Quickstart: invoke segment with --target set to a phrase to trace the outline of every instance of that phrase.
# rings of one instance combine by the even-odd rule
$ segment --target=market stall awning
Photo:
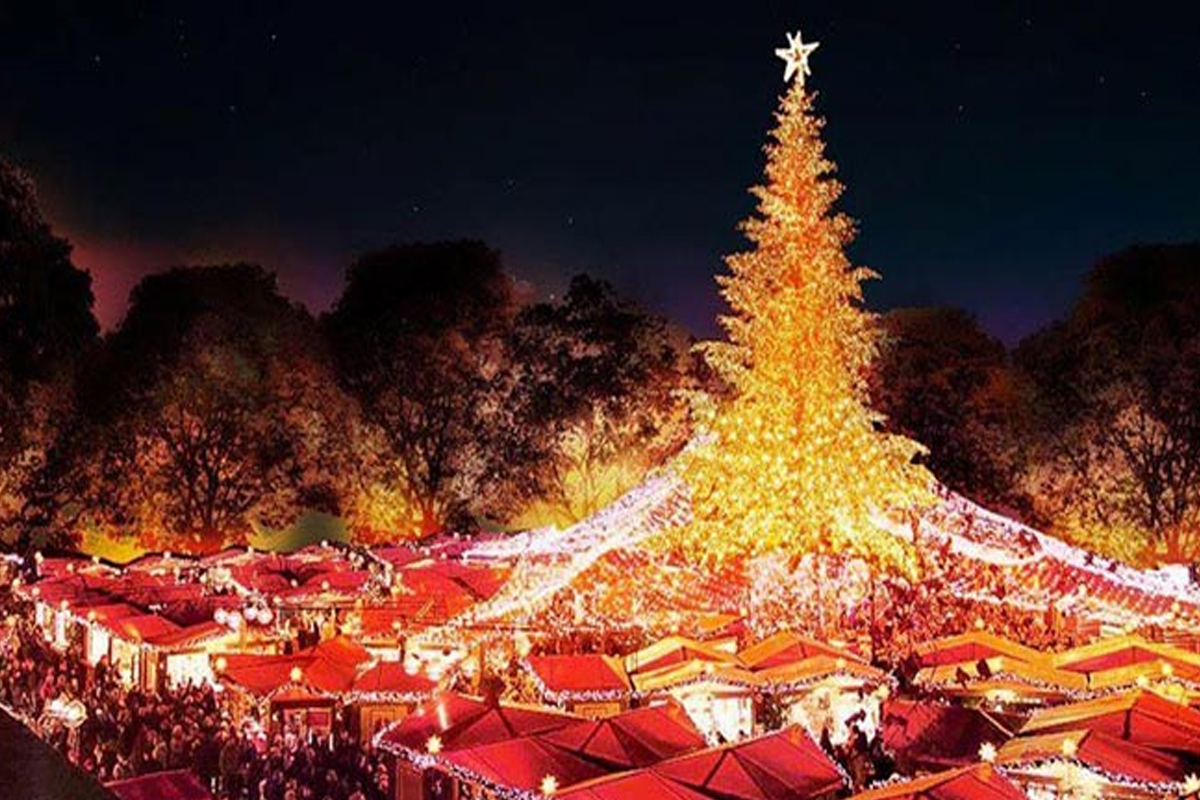
[[[210,620],[172,630],[156,636],[149,640],[151,644],[161,649],[168,650],[184,650],[236,635],[226,626]]]
[[[710,796],[660,775],[654,770],[639,770],[632,772],[622,773],[577,785],[554,795],[555,800],[714,800]]]
[[[625,669],[631,675],[655,671],[693,661],[704,661],[716,663],[737,664],[737,656],[706,643],[680,636],[669,636],[625,657]]]
[[[1062,698],[1088,690],[1088,682],[1085,676],[1077,673],[1056,669],[1048,664],[1029,662],[1003,656],[995,656],[986,659],[922,668],[915,677],[915,683],[953,693],[967,693],[973,695],[985,695],[991,692],[1010,692],[1018,697],[1048,699]]]
[[[1200,711],[1165,698],[1154,692],[1140,690],[1115,696],[1105,697],[1037,711],[1020,730],[1022,735],[1050,733],[1082,729],[1102,732],[1138,745],[1194,757],[1200,755]]]
[[[943,769],[968,764],[977,760],[981,745],[989,743],[997,747],[1010,738],[1021,720],[977,709],[935,702],[903,699],[889,699],[881,710],[881,735],[888,750],[894,753],[898,762],[916,769]]]
[[[908,781],[894,783],[854,795],[850,800],[1027,800],[1024,793],[992,766],[985,763],[939,773]]]
[[[998,656],[1033,663],[1042,663],[1048,660],[1048,656],[1038,651],[1021,644],[985,631],[972,631],[958,635],[943,638],[921,644],[915,649],[919,666],[927,667],[981,660]]]
[[[357,677],[348,693],[352,699],[367,700],[383,700],[390,699],[407,701],[427,699],[435,693],[438,685],[420,672],[410,673],[401,662],[380,661]]]
[[[118,619],[106,621],[103,625],[117,637],[129,642],[146,642],[177,631],[179,627],[165,618],[155,614],[124,617]]]
[[[115,781],[105,784],[106,788],[121,800],[212,800],[212,795],[199,779],[190,770],[174,770],[163,772],[153,773],[128,779]]]
[[[370,660],[370,655],[364,648],[344,637],[337,637],[291,655],[230,653],[221,656],[225,666],[218,676],[225,682],[236,686],[258,697],[271,697],[291,685],[313,690],[319,694],[337,694],[350,690],[361,668]]]
[[[707,742],[681,706],[674,701],[636,709],[603,719],[572,723],[538,737],[614,770],[639,768],[704,748]]]
[[[1157,684],[1167,687],[1183,687],[1189,692],[1195,693],[1200,687],[1200,665],[1187,664],[1172,660],[1153,659],[1126,666],[1089,673],[1085,676],[1088,687],[1091,691],[1101,692],[1125,689],[1144,688]]]
[[[1135,635],[1126,635],[1103,640],[1062,652],[1053,657],[1053,664],[1060,669],[1087,674],[1139,665],[1148,662],[1168,663],[1180,669],[1194,673],[1200,670],[1200,655],[1171,645],[1152,642]]]
[[[738,656],[743,665],[753,670],[758,670],[781,666],[819,656],[827,656],[834,659],[841,658],[848,660],[861,661],[860,657],[845,648],[826,643],[785,630],[740,651]]]
[[[636,690],[643,694],[663,693],[682,686],[694,684],[707,684],[722,685],[746,691],[751,691],[763,684],[762,673],[757,673],[726,663],[698,659],[668,665],[654,671],[633,674],[632,679]]]
[[[1006,743],[997,753],[996,764],[1008,767],[1028,767],[1052,760],[1067,759],[1097,770],[1115,780],[1161,784],[1182,781],[1188,771],[1187,763],[1178,757],[1126,741],[1102,732],[1083,729],[1030,736],[1019,736]]]
[[[658,773],[711,796],[728,800],[801,800],[839,791],[845,787],[843,773],[801,728],[793,726],[758,738],[707,750],[661,763],[653,768]]]
[[[506,787],[528,791],[538,790],[547,778],[552,778],[556,787],[565,787],[612,773],[614,770],[589,760],[537,737],[522,737],[444,753],[442,760],[461,775]]]
[[[600,699],[628,694],[632,687],[620,658],[597,654],[561,655],[529,656],[526,663],[531,673],[551,697],[593,697]]]
[[[785,663],[755,672],[759,684],[764,690],[786,692],[832,680],[865,687],[876,687],[889,681],[888,673],[854,658],[821,654],[798,661]]]
[[[384,749],[400,753],[423,753],[428,750],[431,738],[436,736],[440,749],[446,752],[549,731],[577,721],[579,717],[543,707],[496,703],[451,692],[445,692],[422,704],[402,720],[384,731],[377,740]]]

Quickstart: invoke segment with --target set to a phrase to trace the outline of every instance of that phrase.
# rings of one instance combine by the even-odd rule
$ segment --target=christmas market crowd
[[[343,730],[329,740],[314,740],[287,731],[268,734],[253,724],[236,725],[212,685],[188,685],[151,691],[123,686],[105,658],[88,667],[77,642],[64,651],[54,648],[13,600],[5,600],[0,638],[0,704],[79,767],[105,783],[168,770],[192,769],[219,800],[382,800],[387,797],[387,770],[367,742],[360,746]],[[65,698],[80,704],[87,713],[74,730],[54,717],[52,706]]]

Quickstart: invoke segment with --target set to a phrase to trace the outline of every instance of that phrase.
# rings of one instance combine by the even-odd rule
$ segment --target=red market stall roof
[[[802,729],[794,726],[758,738],[707,750],[658,764],[653,771],[711,796],[725,800],[805,800],[841,790],[845,785],[843,773]]]
[[[442,760],[461,775],[496,785],[529,791],[538,789],[547,777],[553,777],[556,786],[565,787],[609,774],[613,771],[569,751],[549,743],[538,737],[521,737],[454,751],[446,754]]]
[[[146,642],[179,630],[178,626],[166,619],[156,614],[124,617],[104,622],[103,626],[111,631],[113,635],[129,642]]]
[[[916,650],[918,663],[922,667],[929,667],[973,661],[999,656],[1034,663],[1040,663],[1047,660],[1047,656],[1038,651],[1007,639],[984,631],[973,631],[936,640],[919,645]]]
[[[361,667],[371,658],[364,648],[344,637],[337,637],[292,655],[246,654],[228,654],[221,656],[225,661],[225,669],[219,674],[222,680],[240,687],[251,694],[262,697],[272,697],[288,687],[297,686],[309,688],[325,694],[341,693],[350,689]],[[300,674],[297,681],[295,671]]]
[[[161,649],[168,650],[184,650],[234,634],[229,628],[210,620],[185,627],[177,628],[156,636],[149,640],[151,644]]]
[[[1188,764],[1178,757],[1149,748],[1140,746],[1099,731],[1084,730],[1063,731],[1040,735],[1015,737],[998,750],[996,764],[1013,767],[1030,766],[1046,761],[1066,758],[1097,770],[1111,778],[1131,782],[1144,782],[1162,784],[1181,781],[1188,771]]]
[[[764,690],[783,693],[835,678],[857,685],[878,686],[888,682],[890,678],[886,672],[852,657],[818,655],[800,661],[785,663],[755,672],[759,684]]]
[[[378,738],[378,745],[394,752],[425,753],[432,737],[437,737],[443,751],[447,752],[550,731],[579,720],[579,717],[538,706],[500,704],[447,691],[423,704],[398,723],[386,729]]]
[[[1026,800],[1025,794],[989,764],[977,764],[972,766],[935,774],[913,780],[890,784],[855,795],[850,800]]]
[[[1161,682],[1167,686],[1181,684],[1194,691],[1200,687],[1200,666],[1166,659],[1156,659],[1116,668],[1093,672],[1084,676],[1089,689],[1097,692],[1146,687]]]
[[[1011,738],[1020,720],[978,709],[932,702],[890,698],[882,708],[881,733],[885,747],[896,756],[898,762],[922,769],[943,769],[977,761],[980,746],[986,742],[997,746]]]
[[[702,661],[733,664],[738,663],[735,655],[700,641],[679,636],[669,636],[625,657],[625,669],[630,674],[642,674],[692,661]]]
[[[129,617],[145,615],[144,610],[122,602],[108,603],[92,606],[82,606],[75,609],[76,613],[92,621],[99,623],[104,623]]]
[[[575,786],[554,795],[556,800],[713,800],[710,796],[701,793],[682,784],[664,777],[652,770],[639,770],[632,772],[621,773]]]
[[[706,740],[679,704],[669,702],[636,709],[603,719],[585,721],[567,725],[537,737],[613,770],[626,770],[645,767],[663,760],[699,750],[706,746]]]
[[[993,690],[1007,689],[1026,697],[1061,698],[1075,692],[1085,692],[1088,687],[1087,678],[1081,674],[1053,668],[1047,664],[1028,662],[1002,656],[995,656],[987,659],[922,668],[914,679],[917,684],[940,687],[941,691],[978,694]]]
[[[632,679],[636,690],[642,694],[656,694],[668,692],[673,689],[687,685],[699,684],[722,685],[741,692],[750,692],[764,683],[762,673],[754,673],[731,664],[695,659],[663,667],[652,672],[633,674]]]
[[[401,662],[380,661],[357,677],[348,693],[354,699],[365,701],[385,701],[389,699],[408,701],[427,699],[437,691],[437,683],[420,673],[410,674]]]
[[[120,800],[212,800],[212,796],[199,779],[189,770],[165,771],[107,783],[105,787]]]
[[[1150,642],[1138,636],[1130,635],[1104,640],[1068,650],[1053,657],[1054,665],[1060,669],[1086,674],[1133,666],[1148,662],[1166,662],[1192,672],[1200,671],[1200,655],[1171,645]]]
[[[1100,698],[1038,711],[1033,714],[1021,730],[1022,735],[1049,733],[1081,729],[1102,732],[1141,746],[1192,756],[1200,756],[1200,712],[1149,691],[1136,691],[1120,695]]]
[[[602,697],[618,696],[630,693],[632,688],[621,658],[597,654],[577,655],[559,655],[529,656],[526,660],[528,668],[541,684],[547,694],[556,697],[566,696],[595,695]]]
[[[69,606],[91,606],[118,602],[118,598],[114,598],[111,593],[114,583],[111,579],[94,576],[72,575],[64,578],[43,579],[33,584],[22,585],[21,592],[26,596],[55,606],[65,600]]]
[[[739,653],[739,660],[747,667],[753,670],[760,670],[805,660],[817,656],[824,656],[860,661],[859,657],[848,650],[791,632],[786,631],[776,634],[749,647]]]

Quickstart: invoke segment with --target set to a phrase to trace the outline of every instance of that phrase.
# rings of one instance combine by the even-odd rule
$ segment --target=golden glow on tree
[[[877,350],[876,320],[862,308],[861,282],[876,275],[869,270],[851,265],[844,252],[856,232],[852,219],[832,209],[844,187],[831,177],[836,166],[823,155],[822,124],[801,81],[794,81],[783,99],[767,153],[766,184],[754,189],[759,211],[742,225],[753,248],[726,258],[731,274],[717,278],[733,312],[721,319],[729,340],[703,345],[709,361],[733,390],[731,398],[700,411],[711,438],[685,461],[685,474],[693,492],[694,522],[673,533],[674,542],[692,558],[718,562],[780,549],[790,552],[850,552],[887,568],[912,572],[911,546],[871,521],[878,512],[912,508],[927,501],[932,478],[912,461],[921,445],[878,430],[881,417],[869,408],[865,372]]]

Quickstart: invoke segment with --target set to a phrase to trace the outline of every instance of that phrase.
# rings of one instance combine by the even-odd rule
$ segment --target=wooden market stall
[[[585,717],[605,717],[620,713],[630,707],[633,695],[633,685],[619,657],[596,654],[575,655],[530,655],[522,662],[541,700],[546,703]]]
[[[846,777],[839,766],[797,725],[741,742],[733,743],[665,761],[652,768],[654,772],[712,797],[727,800],[811,800],[837,797],[847,786]]]
[[[996,764],[1034,800],[1048,800],[1062,796],[1076,796],[1112,798],[1120,800],[1158,800],[1178,796],[1185,777],[1190,771],[1187,762],[1180,757],[1137,745],[1100,731],[1081,729],[1037,735],[1015,737],[1000,748],[995,757]]]

